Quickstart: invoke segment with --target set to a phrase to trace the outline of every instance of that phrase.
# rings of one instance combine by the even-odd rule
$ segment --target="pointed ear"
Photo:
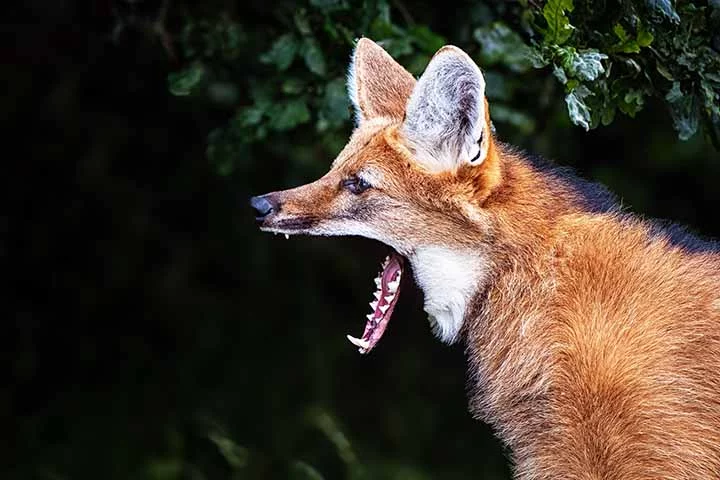
[[[408,100],[415,84],[413,76],[394,60],[387,52],[374,42],[366,38],[361,38],[358,42],[354,51],[347,79],[348,92],[356,112],[356,119],[358,124],[362,121],[379,117],[384,117],[402,120]]]
[[[491,140],[490,124],[485,97],[485,81],[480,69],[465,52],[455,46],[445,46],[437,52],[418,81],[410,98],[403,127],[403,132],[418,161],[432,171],[453,170],[463,164],[480,165],[486,158]]]

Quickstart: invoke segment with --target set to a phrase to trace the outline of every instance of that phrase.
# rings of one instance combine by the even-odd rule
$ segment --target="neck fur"
[[[471,411],[478,418],[493,426],[499,437],[512,448],[516,457],[529,458],[533,456],[523,450],[532,436],[544,431],[543,418],[537,415],[542,406],[552,379],[552,348],[545,322],[555,295],[556,281],[556,265],[562,255],[565,234],[580,219],[587,219],[599,214],[612,219],[616,208],[611,196],[601,188],[572,177],[564,178],[554,170],[544,171],[524,158],[505,152],[502,162],[502,184],[485,200],[484,209],[491,215],[493,235],[486,246],[486,264],[493,267],[487,269],[483,289],[477,291],[465,310],[464,339],[466,344],[471,392]]]

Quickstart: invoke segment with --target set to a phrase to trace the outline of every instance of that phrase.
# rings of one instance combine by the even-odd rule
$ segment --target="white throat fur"
[[[463,324],[468,304],[487,278],[488,264],[483,254],[477,251],[463,251],[440,246],[427,246],[416,249],[408,258],[412,265],[416,283],[424,291],[424,309],[428,314],[434,334],[443,342],[451,344],[457,340]]]

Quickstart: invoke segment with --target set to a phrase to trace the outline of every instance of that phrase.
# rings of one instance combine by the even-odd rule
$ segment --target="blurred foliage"
[[[408,282],[383,341],[369,356],[360,356],[343,338],[362,326],[383,246],[365,239],[278,238],[258,232],[246,201],[251,195],[301,184],[321,176],[346,140],[352,124],[343,80],[355,38],[364,35],[378,40],[417,76],[437,48],[446,42],[462,46],[483,68],[498,138],[571,167],[617,191],[627,209],[684,223],[707,235],[719,236],[720,154],[712,148],[706,112],[716,98],[717,2],[550,2],[262,0],[111,0],[107,2],[49,2],[26,0],[11,7],[3,28],[15,36],[3,65],[2,128],[21,155],[7,158],[4,212],[0,217],[0,260],[8,277],[0,354],[6,374],[0,388],[1,451],[0,476],[4,479],[214,480],[219,479],[508,479],[508,459],[486,425],[473,420],[467,410],[465,361],[461,345],[448,348],[432,337],[423,313],[421,293]],[[571,123],[569,111],[592,127],[616,104],[613,122],[588,131]],[[696,113],[698,134],[679,142],[674,124],[691,131]]]
[[[551,98],[563,93],[570,121],[587,130],[612,123],[618,111],[633,118],[649,100],[665,103],[680,140],[691,138],[702,124],[706,137],[720,150],[720,2],[684,2],[676,9],[670,0],[599,1],[549,0],[543,4],[523,0],[501,4],[476,4],[461,28],[472,30],[472,36],[459,44],[473,54],[488,76],[489,96],[494,121],[510,124],[528,135],[536,131],[531,115],[504,102],[522,88],[528,96],[539,98],[549,87]],[[420,75],[431,55],[448,40],[427,26],[414,21],[408,4],[378,0],[355,2],[344,0],[281,1],[276,11],[277,36],[245,34],[241,23],[224,18],[215,20],[187,18],[181,41],[188,67],[170,75],[170,91],[178,95],[204,95],[231,108],[240,105],[227,126],[211,134],[207,153],[223,174],[234,169],[233,157],[242,151],[242,143],[265,140],[271,132],[282,132],[310,125],[303,131],[327,143],[338,144],[337,131],[345,128],[351,116],[345,89],[345,72],[355,40],[363,35],[376,40],[413,74]],[[265,51],[244,60],[268,66],[251,75],[235,61],[249,42],[269,42]],[[542,76],[552,74],[560,84],[549,86],[541,82],[528,82],[532,69],[542,69]]]

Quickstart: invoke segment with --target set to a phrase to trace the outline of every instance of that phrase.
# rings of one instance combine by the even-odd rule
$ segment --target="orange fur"
[[[465,312],[462,336],[467,349],[471,388],[470,409],[476,417],[490,424],[512,452],[516,478],[524,480],[549,479],[615,480],[720,478],[720,255],[712,249],[694,251],[674,244],[648,222],[613,209],[595,209],[571,183],[538,167],[491,137],[487,156],[480,166],[463,165],[454,170],[432,174],[417,164],[400,131],[401,112],[412,88],[404,70],[376,50],[377,45],[363,44],[372,67],[382,72],[387,85],[396,79],[399,86],[377,96],[362,88],[378,88],[378,79],[363,69],[357,73],[364,119],[328,174],[315,183],[271,195],[280,210],[263,224],[267,230],[328,234],[341,222],[361,222],[371,237],[383,240],[407,257],[422,245],[440,245],[449,249],[475,252],[487,259],[487,275]],[[362,171],[371,172],[377,183],[361,196],[343,190],[341,181]]]
[[[504,163],[508,170],[515,169],[513,195],[505,195],[492,208],[497,228],[497,241],[503,244],[499,266],[485,295],[478,298],[465,326],[473,390],[471,406],[474,413],[495,427],[500,437],[512,448],[517,478],[618,479],[675,479],[720,478],[720,256],[709,252],[692,253],[674,246],[661,236],[654,236],[648,224],[626,215],[577,211],[542,178],[508,154]]]

